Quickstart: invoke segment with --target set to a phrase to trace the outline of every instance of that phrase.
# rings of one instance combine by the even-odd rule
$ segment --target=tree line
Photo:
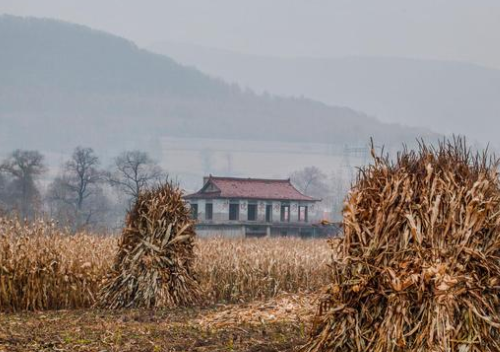
[[[59,169],[56,177],[42,188],[39,182],[48,171],[44,155],[36,150],[14,150],[5,159],[0,161],[0,214],[5,213],[17,216],[23,219],[32,220],[39,217],[45,217],[55,220],[59,226],[67,228],[75,232],[83,230],[96,231],[111,231],[122,226],[125,212],[143,190],[167,179],[167,174],[155,160],[146,152],[138,150],[125,151],[113,158],[109,166],[103,167],[99,157],[92,148],[77,147]],[[340,218],[343,202],[351,181],[341,170],[329,176],[314,165],[293,172],[290,176],[292,183],[303,193],[322,200],[320,208],[330,210],[334,221]]]
[[[102,167],[100,159],[92,148],[77,147],[61,167],[56,176],[43,192],[40,188],[40,179],[48,170],[43,153],[33,150],[16,150],[9,154],[0,164],[0,212],[16,215],[23,219],[32,219],[42,216],[53,218],[61,226],[69,228],[74,231],[111,229],[114,225],[119,226],[123,218],[123,212],[138,196],[141,191],[167,178],[167,174],[149,154],[138,150],[126,151],[115,157],[108,167]]]

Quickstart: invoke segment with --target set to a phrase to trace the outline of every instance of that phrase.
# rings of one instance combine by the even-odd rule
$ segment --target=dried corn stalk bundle
[[[457,351],[462,352],[485,351],[500,351],[500,195],[497,168],[499,163],[485,154],[473,156],[461,138],[432,148],[422,144],[417,152],[404,150],[393,163],[386,158],[375,157],[374,165],[361,170],[344,208],[344,227],[345,237],[332,266],[333,280],[321,302],[310,340],[302,351]]]
[[[104,284],[100,293],[99,306],[111,309],[130,307],[169,307],[194,303],[198,294],[198,285],[192,269],[194,257],[193,252],[195,234],[189,210],[182,199],[182,193],[179,188],[168,182],[159,188],[142,193],[127,216],[126,227],[123,232],[113,270]]]

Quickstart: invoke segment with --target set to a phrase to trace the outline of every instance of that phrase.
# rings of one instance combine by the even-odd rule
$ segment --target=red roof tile
[[[210,176],[205,184],[200,191],[185,197],[186,199],[207,198],[236,198],[251,199],[274,200],[316,201],[319,200],[303,194],[296,189],[291,183],[289,179],[282,180],[274,179],[258,179],[246,178],[218,177]],[[211,184],[214,188],[210,189]]]

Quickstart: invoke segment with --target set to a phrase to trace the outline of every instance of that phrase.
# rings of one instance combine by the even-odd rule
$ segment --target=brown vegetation
[[[45,351],[72,352],[76,351],[95,352],[184,352],[188,351],[205,352],[263,352],[292,351],[295,347],[304,343],[308,326],[305,322],[314,311],[310,304],[303,304],[310,296],[284,295],[264,302],[253,302],[248,304],[226,305],[218,305],[193,309],[183,307],[157,310],[135,309],[101,311],[92,309],[31,312],[16,314],[0,314],[0,352],[36,352]]]
[[[247,302],[252,300],[275,296],[280,293],[314,292],[324,286],[328,281],[330,273],[327,265],[331,260],[331,254],[326,244],[326,240],[317,239],[313,240],[306,240],[287,238],[236,239],[213,238],[199,241],[196,269],[200,276],[200,281],[204,292],[208,294],[209,301],[216,302]]]
[[[376,158],[374,165],[362,170],[346,204],[344,219],[345,240],[338,249],[339,257],[333,263],[334,279],[320,305],[320,309],[311,339],[304,351],[458,351],[463,352],[500,351],[500,195],[497,162],[482,155],[473,158],[461,139],[434,149],[422,145],[418,152],[402,152],[394,164],[383,158]]]
[[[112,309],[136,307],[155,308],[190,304],[194,303],[199,295],[199,287],[193,272],[194,252],[194,224],[189,211],[182,198],[182,191],[171,183],[167,183],[157,188],[140,193],[132,209],[127,216],[126,224],[121,237],[112,272],[106,279],[99,296],[99,306]]]
[[[83,233],[71,236],[57,229],[53,224],[40,221],[32,224],[23,224],[17,221],[0,219],[0,311],[55,309],[88,307],[93,304],[103,278],[103,274],[109,270],[113,253],[116,247],[116,239]]]
[[[46,222],[39,222],[32,224],[22,224],[16,221],[3,219],[0,223],[0,311],[86,308],[93,305],[106,275],[114,265],[114,256],[118,248],[118,238],[113,236],[108,237],[85,233],[71,235]],[[328,283],[330,274],[327,265],[331,256],[324,240],[306,240],[283,238],[257,239],[214,239],[196,239],[194,269],[200,282],[203,304],[222,302],[247,302],[256,298],[269,298],[284,292],[298,293],[317,290]]]

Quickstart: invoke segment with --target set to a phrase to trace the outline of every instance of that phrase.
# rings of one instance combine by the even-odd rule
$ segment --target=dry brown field
[[[283,351],[292,350],[304,342],[314,309],[315,293],[329,281],[331,252],[325,239],[304,240],[291,238],[248,239],[197,239],[196,244],[196,273],[202,289],[203,299],[199,305],[165,310],[125,310],[115,311],[99,310],[92,307],[104,277],[111,268],[118,241],[117,237],[86,233],[71,235],[46,222],[25,225],[0,219],[0,351]]]

